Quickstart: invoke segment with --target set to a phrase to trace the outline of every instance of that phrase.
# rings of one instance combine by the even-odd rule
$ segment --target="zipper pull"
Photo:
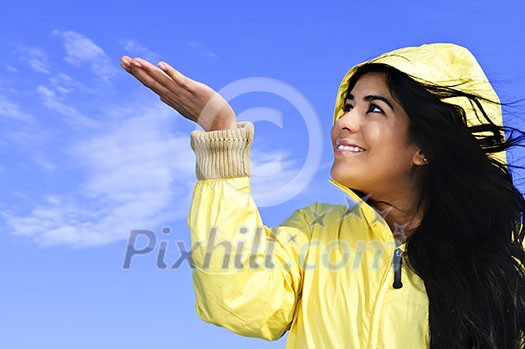
[[[398,289],[402,287],[401,276],[402,259],[401,254],[402,252],[400,248],[396,248],[394,254],[393,260],[394,272],[394,280],[393,287],[394,289]]]

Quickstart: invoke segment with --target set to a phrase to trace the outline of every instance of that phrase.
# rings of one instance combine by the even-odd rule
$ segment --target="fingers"
[[[159,96],[161,101],[173,108],[183,116],[193,121],[198,123],[206,129],[213,129],[213,127],[222,127],[224,120],[228,121],[231,119],[235,120],[235,115],[225,100],[214,98],[212,105],[218,105],[207,108],[206,116],[201,116],[202,112],[211,99],[216,93],[208,86],[186,77],[168,64],[164,62],[160,62],[157,67],[145,60],[140,58],[131,58],[127,56],[122,56],[120,63],[122,68],[132,75],[144,85],[150,89]],[[219,117],[217,121],[216,114],[220,112],[227,115]],[[222,112],[224,104],[228,107],[226,112]]]
[[[122,56],[120,62],[121,67],[141,81],[142,83],[151,88],[155,86],[155,82],[168,88],[171,80],[181,87],[186,87],[188,78],[176,70],[166,62],[158,62],[158,69],[148,62],[142,59],[138,58],[133,59],[128,56]],[[142,69],[148,74],[146,76],[139,71]],[[158,74],[160,72],[163,74]]]
[[[169,86],[174,83],[171,78],[164,72],[145,60],[140,58],[135,58],[128,61],[124,59],[124,64],[128,63],[127,66],[129,68],[129,72],[143,84],[154,92],[160,95],[167,93]]]
[[[132,59],[128,56],[122,56],[120,62],[120,66],[129,73],[131,72],[131,66],[130,68],[131,61]]]
[[[182,86],[185,86],[188,78],[176,70],[166,62],[158,62],[158,67],[170,77],[173,81]]]

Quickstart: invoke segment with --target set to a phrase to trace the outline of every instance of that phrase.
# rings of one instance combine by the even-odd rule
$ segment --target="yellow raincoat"
[[[397,251],[403,260],[401,268],[401,287],[394,288],[395,274],[393,264],[396,248],[393,233],[380,214],[349,189],[331,181],[355,202],[352,206],[317,203],[296,211],[281,226],[272,229],[265,227],[250,193],[249,166],[249,149],[253,136],[253,124],[240,122],[237,130],[205,132],[195,130],[191,136],[192,149],[196,152],[198,181],[194,190],[193,201],[188,219],[193,247],[192,259],[195,267],[193,275],[197,312],[203,320],[224,327],[241,335],[274,340],[289,332],[286,348],[424,348],[429,346],[428,301],[423,281],[414,273],[404,255],[405,246],[401,245]],[[372,60],[390,65],[423,81],[448,85],[462,84],[463,88],[496,101],[497,97],[474,57],[464,48],[449,44],[434,44],[396,50]],[[349,77],[355,72],[355,66],[345,76],[338,92],[335,111],[335,120],[343,115],[342,107]],[[501,123],[501,111],[497,105],[487,104],[485,108],[496,121]],[[472,115],[470,103],[457,99],[451,102],[462,105]]]

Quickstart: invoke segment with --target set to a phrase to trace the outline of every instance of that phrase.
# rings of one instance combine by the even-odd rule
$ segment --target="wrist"
[[[212,122],[210,126],[204,130],[209,131],[228,130],[235,129],[237,128],[237,124],[236,120],[219,120]]]

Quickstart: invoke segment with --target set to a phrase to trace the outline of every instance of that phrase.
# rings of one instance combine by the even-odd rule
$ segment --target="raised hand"
[[[205,131],[222,130],[236,128],[236,118],[233,110],[226,100],[210,87],[202,83],[193,80],[185,76],[163,61],[158,64],[158,68],[142,58],[131,58],[127,56],[123,56],[120,63],[123,68],[143,84],[157,94],[163,102],[170,106],[186,118],[199,124]]]

